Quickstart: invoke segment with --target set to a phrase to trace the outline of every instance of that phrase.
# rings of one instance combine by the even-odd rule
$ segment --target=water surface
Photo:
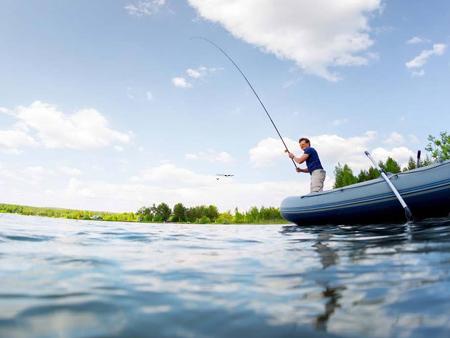
[[[436,219],[410,225],[328,226],[302,228],[289,225],[196,225],[152,224],[81,221],[0,214],[0,337],[306,337],[450,337],[450,219]]]

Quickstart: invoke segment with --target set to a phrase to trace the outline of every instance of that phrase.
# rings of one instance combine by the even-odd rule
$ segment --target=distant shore
[[[185,219],[174,220],[174,216],[172,212],[166,220],[161,220],[158,218],[154,220],[142,214],[142,208],[137,212],[125,212],[119,213],[100,211],[40,207],[10,204],[0,204],[0,213],[4,213],[57,218],[117,222],[157,223],[195,224],[288,224],[289,222],[283,219],[277,208],[260,208],[252,207],[249,211],[241,213],[236,207],[234,215],[229,211],[222,213],[217,213],[216,217],[209,217],[202,215],[193,221]],[[264,215],[264,210],[270,210],[270,213]],[[206,207],[194,207],[193,209],[208,208]]]

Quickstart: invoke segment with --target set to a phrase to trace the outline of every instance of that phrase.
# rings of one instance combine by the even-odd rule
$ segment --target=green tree
[[[200,206],[194,206],[196,207],[191,207],[187,209],[186,213],[186,217],[188,221],[192,223],[196,222],[197,219],[201,218],[202,214],[202,207]]]
[[[376,168],[372,167],[371,167],[367,170],[361,170],[357,177],[358,181],[359,182],[363,182],[377,178],[380,176],[380,173]]]
[[[251,207],[250,210],[247,211],[245,215],[245,219],[246,223],[258,223],[260,220],[260,215],[259,211],[257,207]]]
[[[211,223],[211,222],[210,218],[205,215],[203,215],[203,216],[197,219],[196,222],[196,223],[201,224],[207,224]]]
[[[408,161],[408,162],[407,166],[403,168],[403,172],[411,170],[416,169],[417,165],[417,161],[412,157],[410,157]]]
[[[174,205],[173,210],[173,214],[172,221],[177,222],[186,222],[187,218],[186,217],[186,213],[187,209],[182,203],[178,203]]]
[[[446,132],[441,132],[440,137],[436,137],[431,135],[428,136],[429,143],[425,149],[430,153],[433,159],[438,161],[442,161],[450,159],[450,135]]]
[[[230,212],[231,211],[226,211],[228,212],[220,213],[219,215],[215,221],[215,223],[220,224],[229,224],[233,223],[233,217]]]
[[[155,220],[159,222],[165,222],[170,218],[171,214],[171,208],[165,203],[160,203],[156,208],[154,219]]]
[[[219,213],[217,207],[213,205],[209,205],[207,209],[206,208],[205,213],[204,215],[208,217],[211,221],[211,222],[215,222],[215,221],[219,215]]]
[[[139,209],[136,214],[139,222],[151,222],[153,219],[154,214],[152,208],[150,207],[146,207],[144,206]]]
[[[360,183],[358,182],[363,182],[369,180],[368,175],[369,175],[367,170],[360,170],[360,172],[357,177],[357,182]]]
[[[334,188],[339,188],[359,182],[358,181],[357,177],[354,176],[352,171],[350,167],[346,164],[342,165],[338,163],[338,164],[335,168],[335,181]]]
[[[243,214],[239,212],[238,208],[235,208],[234,219],[234,223],[238,223],[237,224],[241,223],[245,223],[244,215]]]
[[[400,166],[395,160],[390,157],[388,157],[385,163],[381,162],[380,160],[379,165],[385,172],[393,173],[393,174],[401,172],[401,170]]]

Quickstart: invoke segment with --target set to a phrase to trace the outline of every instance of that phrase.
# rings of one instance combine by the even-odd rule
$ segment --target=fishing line
[[[240,68],[232,58],[219,46],[215,43],[208,39],[203,37],[193,37],[190,39],[196,39],[203,40],[207,42],[216,48],[226,56],[232,64],[233,64],[243,77],[253,92],[256,97],[263,108],[266,114],[276,131],[285,148],[286,152],[289,152],[288,148],[282,136],[265,106],[259,96],[246,76]],[[291,159],[296,169],[298,168],[294,160],[295,159]]]

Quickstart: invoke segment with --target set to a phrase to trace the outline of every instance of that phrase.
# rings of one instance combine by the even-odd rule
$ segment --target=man
[[[317,151],[311,147],[310,140],[304,137],[299,139],[299,147],[303,150],[304,154],[299,157],[295,157],[294,153],[288,152],[289,157],[299,164],[306,162],[307,169],[297,168],[297,172],[308,173],[311,175],[311,183],[310,188],[311,192],[318,192],[323,191],[323,187],[326,173],[321,164]]]

